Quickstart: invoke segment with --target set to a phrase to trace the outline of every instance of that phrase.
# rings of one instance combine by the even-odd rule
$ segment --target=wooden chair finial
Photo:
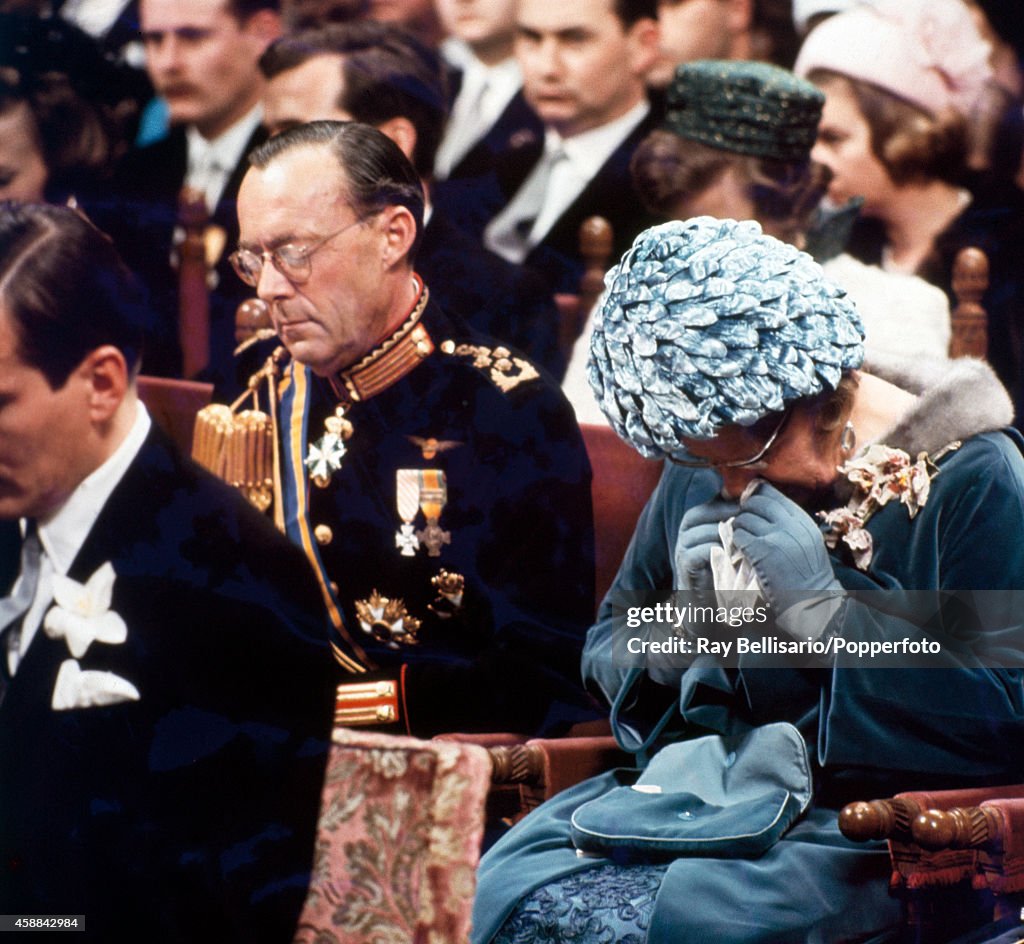
[[[989,285],[989,261],[984,252],[976,247],[965,247],[959,251],[953,263],[952,276],[952,286],[957,302],[951,313],[951,337],[949,351],[950,357],[972,356],[984,359],[987,355],[988,345],[987,314],[982,304],[982,298]]]

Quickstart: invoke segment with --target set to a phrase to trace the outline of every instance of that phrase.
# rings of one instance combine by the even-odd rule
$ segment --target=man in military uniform
[[[291,359],[279,358],[280,509],[289,535],[304,548],[317,570],[335,631],[334,648],[339,664],[359,678],[339,687],[337,722],[347,725],[389,723],[419,736],[450,730],[551,731],[591,714],[577,681],[579,653],[593,606],[593,543],[588,464],[576,422],[563,396],[512,350],[457,333],[412,268],[422,226],[423,194],[416,172],[394,143],[375,129],[355,123],[314,122],[277,135],[255,152],[239,195],[240,247],[232,259],[240,277],[256,288]]]

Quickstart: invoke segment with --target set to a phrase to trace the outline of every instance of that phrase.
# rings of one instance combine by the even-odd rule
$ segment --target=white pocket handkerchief
[[[128,701],[138,701],[141,695],[134,685],[114,673],[106,671],[83,670],[75,659],[67,659],[60,666],[52,697],[51,706],[54,711],[101,706],[108,706]]]

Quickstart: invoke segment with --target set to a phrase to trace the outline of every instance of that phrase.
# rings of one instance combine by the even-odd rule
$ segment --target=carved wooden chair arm
[[[914,841],[927,851],[978,849],[999,849],[1002,845],[1003,823],[997,803],[992,805],[959,807],[943,810],[930,809],[919,814],[912,823],[911,832]]]
[[[612,736],[596,736],[530,740],[522,744],[493,746],[488,749],[492,760],[492,784],[519,784],[541,793],[545,799],[583,780],[616,766],[633,764],[632,756],[622,750]]]
[[[491,784],[519,784],[538,785],[543,782],[545,761],[543,750],[538,744],[525,744],[500,745],[489,747],[488,751],[492,764]]]
[[[461,741],[481,745],[487,749],[492,764],[491,789],[488,798],[488,822],[515,822],[541,803],[577,783],[617,766],[634,766],[634,756],[622,750],[611,735],[595,734],[546,739],[530,739],[514,734],[453,734],[438,735],[436,739]]]
[[[850,803],[840,811],[838,823],[843,835],[854,841],[889,840],[907,843],[916,843],[929,850],[944,848],[976,848],[976,846],[935,844],[949,842],[963,843],[981,827],[970,825],[968,821],[978,819],[977,814],[964,812],[983,805],[987,808],[996,801],[1024,800],[1024,785],[1002,786],[900,794],[891,798]]]
[[[868,801],[859,801],[848,804],[840,811],[838,820],[840,831],[845,837],[854,841],[865,842],[874,840],[891,839],[908,842],[911,838],[911,824],[923,810],[917,801],[897,798]]]

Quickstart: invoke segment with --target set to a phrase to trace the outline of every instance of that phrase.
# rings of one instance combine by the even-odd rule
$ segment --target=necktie
[[[207,209],[211,214],[215,211],[225,180],[223,167],[212,149],[207,148],[195,159],[186,177],[186,184],[191,187],[202,192],[206,198]]]
[[[480,75],[467,72],[463,87],[454,105],[444,137],[438,149],[435,161],[435,175],[440,179],[445,179],[482,136],[486,130],[481,125],[480,113],[482,105],[489,89],[489,82],[485,73]]]
[[[17,664],[21,632],[21,622],[36,596],[41,570],[42,549],[35,522],[30,519],[22,543],[19,575],[15,582],[10,595],[0,600],[0,675],[0,700]]]
[[[494,218],[485,230],[484,241],[489,249],[513,263],[521,264],[534,245],[530,237],[533,226],[544,205],[553,171],[557,164],[567,157],[563,149],[559,148],[546,149],[539,162],[505,209]]]

